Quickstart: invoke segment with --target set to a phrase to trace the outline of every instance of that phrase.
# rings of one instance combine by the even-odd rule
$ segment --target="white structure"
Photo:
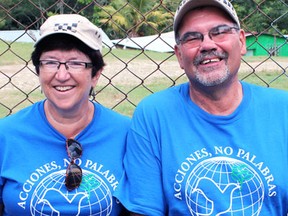
[[[163,34],[149,36],[137,37],[121,39],[113,40],[111,41],[117,46],[122,46],[124,50],[126,48],[137,49],[141,49],[159,52],[173,52],[174,50],[175,41],[174,36],[174,32],[172,31],[173,32],[161,33]]]
[[[35,43],[36,40],[40,37],[39,32],[39,30],[10,30],[0,31],[0,40],[11,42],[28,42]],[[103,30],[101,28],[102,34],[102,40],[105,48],[106,47],[110,47],[111,48],[115,46]]]

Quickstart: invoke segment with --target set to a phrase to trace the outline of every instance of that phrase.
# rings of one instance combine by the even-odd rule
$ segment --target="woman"
[[[127,129],[130,123],[130,119],[89,100],[90,97],[103,69],[104,64],[101,52],[102,43],[100,30],[85,18],[79,15],[70,14],[68,15],[56,15],[47,19],[40,29],[41,38],[35,43],[35,49],[32,54],[32,60],[39,78],[41,87],[46,99],[22,110],[15,114],[0,120],[0,141],[1,145],[0,162],[0,199],[3,215],[120,215],[123,208],[112,196],[123,171],[122,162]]]

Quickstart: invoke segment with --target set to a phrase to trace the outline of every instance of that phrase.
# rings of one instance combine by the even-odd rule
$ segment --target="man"
[[[238,74],[242,55],[246,52],[244,31],[240,27],[239,20],[231,4],[226,0],[186,0],[181,3],[175,15],[174,28],[176,41],[175,52],[180,66],[185,72],[190,82],[154,94],[143,100],[135,111],[128,137],[127,150],[124,162],[126,173],[116,191],[116,197],[123,203],[126,208],[137,215],[161,216],[166,215],[176,216],[191,215],[267,215],[272,216],[287,215],[288,209],[288,93],[283,91],[261,87],[239,81]]]

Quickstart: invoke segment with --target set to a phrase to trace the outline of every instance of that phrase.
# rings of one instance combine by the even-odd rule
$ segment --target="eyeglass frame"
[[[92,62],[74,61],[69,61],[63,62],[55,60],[48,60],[42,59],[44,60],[39,60],[39,66],[42,67],[40,66],[44,67],[44,72],[49,73],[56,73],[60,68],[62,64],[64,65],[66,70],[70,73],[78,73],[85,69],[94,67]],[[48,63],[54,63],[54,65],[52,64],[45,64],[45,62]],[[75,66],[79,66],[79,68],[75,68]],[[55,71],[53,70],[51,69],[55,69]],[[74,66],[73,64],[74,62]],[[71,70],[72,68],[72,72]]]
[[[192,48],[195,48],[200,46],[200,44],[204,41],[204,37],[205,35],[200,32],[193,32],[189,31],[189,32],[184,33],[182,37],[180,39],[178,35],[176,38],[176,44],[179,45],[185,46],[191,45],[188,47]],[[235,29],[233,30],[239,31],[240,29],[239,27],[233,26],[229,26],[225,24],[223,24],[212,28],[208,31],[208,35],[211,40],[212,40],[217,43],[225,41],[221,37],[221,40],[217,41],[217,40],[215,41],[215,36],[220,35],[226,36],[227,35],[233,34],[232,30]],[[195,36],[193,40],[197,40],[195,44],[196,45],[190,46],[193,44],[189,44],[189,40],[185,40],[185,36],[187,39],[189,35],[190,37],[193,33]],[[227,28],[225,29],[229,31],[219,32],[219,28],[221,28],[222,27]],[[213,32],[214,30],[215,32]],[[212,34],[214,33],[214,35]]]

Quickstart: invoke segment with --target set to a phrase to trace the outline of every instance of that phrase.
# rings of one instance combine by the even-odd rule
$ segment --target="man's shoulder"
[[[283,89],[276,88],[272,86],[262,86],[249,83],[242,82],[244,83],[242,83],[245,89],[246,88],[250,88],[252,92],[254,92],[258,94],[263,94],[269,96],[269,95],[278,96],[282,96],[287,97],[288,95],[288,91]]]
[[[258,100],[259,101],[263,100],[263,103],[271,103],[280,105],[280,104],[284,105],[284,103],[287,107],[288,103],[288,92],[287,90],[270,87],[255,85],[256,84],[243,83],[244,92],[250,91],[253,98]]]

